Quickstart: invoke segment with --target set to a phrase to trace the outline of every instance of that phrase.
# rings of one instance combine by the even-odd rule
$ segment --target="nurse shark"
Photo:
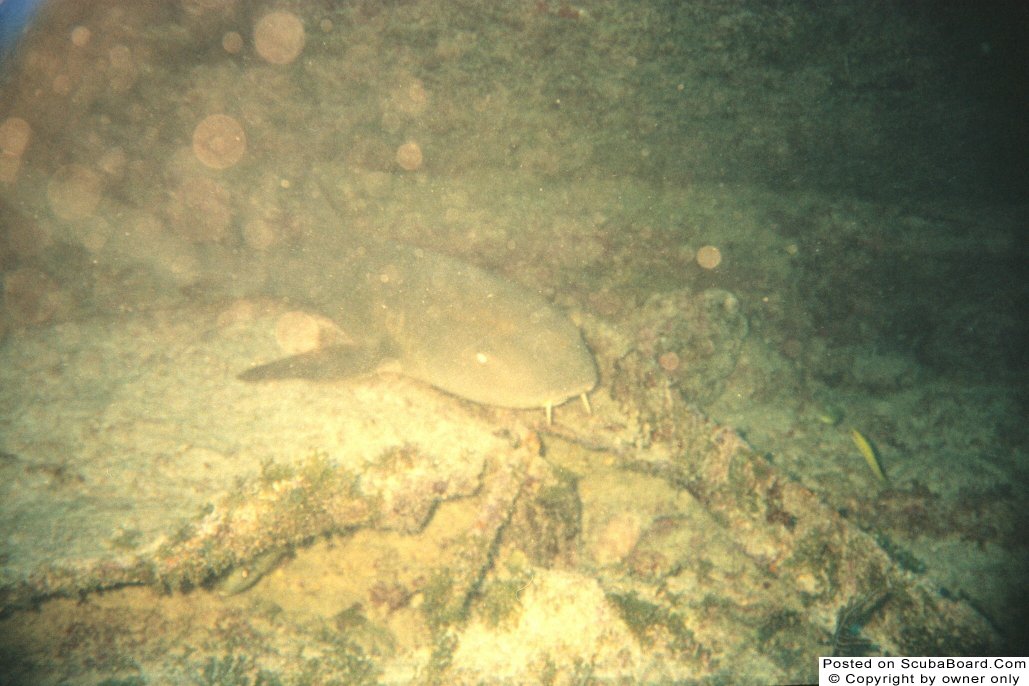
[[[587,393],[597,384],[596,363],[576,326],[536,292],[449,256],[382,240],[352,245],[318,245],[270,257],[264,265],[264,292],[328,318],[358,343],[330,346],[253,367],[238,376],[248,382],[292,377],[319,379],[340,378],[370,372],[389,359],[397,371],[459,397],[482,404],[510,408],[545,408],[549,424],[553,407],[579,395],[588,409]]]

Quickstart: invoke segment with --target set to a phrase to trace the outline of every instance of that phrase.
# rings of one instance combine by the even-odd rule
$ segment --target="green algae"
[[[159,552],[153,576],[166,591],[195,588],[228,574],[230,593],[249,588],[244,582],[249,576],[247,565],[261,573],[268,571],[292,546],[303,545],[319,535],[366,523],[374,510],[374,500],[361,495],[356,476],[334,464],[325,453],[315,452],[295,466],[267,461],[262,463],[260,476],[250,481],[241,483],[216,506],[208,503],[195,521],[187,522]],[[248,522],[254,518],[256,508],[261,524],[258,529]],[[338,520],[340,509],[348,517],[347,521]]]
[[[681,613],[666,607],[642,599],[636,592],[622,593],[609,592],[606,597],[618,611],[624,623],[642,646],[649,646],[657,642],[663,642],[668,649],[683,657],[693,657],[701,650],[691,630],[686,626]]]
[[[476,615],[492,628],[516,624],[522,608],[522,596],[533,580],[533,573],[531,569],[512,562],[507,565],[510,577],[502,579],[493,579],[484,584],[480,591],[477,604],[475,606]]]
[[[467,606],[463,597],[459,597],[456,591],[456,583],[452,573],[448,568],[434,569],[428,581],[422,589],[423,601],[421,605],[421,610],[431,631],[435,634],[465,621],[468,615]]]

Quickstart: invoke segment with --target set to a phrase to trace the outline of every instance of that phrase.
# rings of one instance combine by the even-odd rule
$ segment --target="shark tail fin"
[[[258,382],[291,378],[295,379],[338,380],[374,372],[384,358],[382,346],[363,346],[335,345],[309,352],[278,359],[271,362],[253,367],[239,374],[237,378],[246,382]]]

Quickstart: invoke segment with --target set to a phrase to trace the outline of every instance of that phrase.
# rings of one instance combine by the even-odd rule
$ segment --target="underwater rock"
[[[644,305],[632,325],[638,333],[636,348],[644,360],[653,361],[653,365],[645,363],[631,374],[663,374],[670,385],[691,402],[702,406],[716,399],[724,390],[726,380],[734,370],[744,341],[749,331],[748,323],[735,296],[724,290],[710,289],[698,294],[687,291],[653,295]],[[646,386],[647,382],[641,379],[637,386]]]
[[[508,502],[518,494],[519,466],[537,453],[531,442],[501,433],[486,418],[464,410],[460,401],[403,377],[380,374],[354,382],[312,384],[304,381],[256,386],[234,380],[242,361],[277,349],[273,325],[284,312],[281,305],[251,318],[223,318],[219,308],[159,312],[118,319],[95,319],[25,332],[0,348],[0,413],[15,418],[0,437],[0,517],[21,523],[0,549],[0,606],[19,606],[35,598],[122,583],[161,583],[171,588],[194,586],[273,549],[298,544],[320,534],[368,525],[401,531],[419,531],[441,502],[480,492],[486,500],[478,525],[484,536],[507,520]]]

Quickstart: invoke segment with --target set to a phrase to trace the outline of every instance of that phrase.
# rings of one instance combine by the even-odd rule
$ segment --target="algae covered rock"
[[[636,346],[641,355],[657,363],[650,373],[665,377],[676,390],[691,402],[702,405],[716,399],[724,389],[726,380],[734,369],[749,330],[748,322],[735,295],[722,289],[709,289],[698,294],[686,290],[651,296],[633,322],[638,335]]]

